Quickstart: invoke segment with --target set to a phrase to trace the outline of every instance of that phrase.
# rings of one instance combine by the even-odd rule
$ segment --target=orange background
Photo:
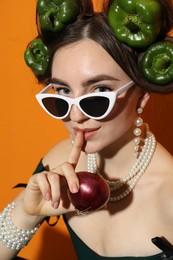
[[[0,5],[1,14],[0,17],[1,30],[0,53],[0,73],[1,77],[0,112],[0,130],[1,135],[0,139],[1,157],[0,190],[0,211],[10,201],[14,198],[19,191],[11,189],[14,185],[20,182],[26,183],[28,179],[31,175],[41,157],[57,142],[63,138],[68,136],[68,133],[61,122],[53,119],[46,114],[38,105],[35,98],[35,94],[41,89],[31,72],[25,64],[23,57],[23,53],[29,41],[36,37],[35,12],[36,0],[21,0],[11,1],[1,0]],[[75,254],[65,226],[61,219],[55,227],[49,227],[44,223],[29,245],[20,252],[20,255],[30,260],[67,259],[76,260]],[[173,130],[172,114],[173,110],[173,94],[163,96],[153,95],[144,113],[144,117],[147,122],[159,141],[173,154],[173,140],[172,136]],[[98,6],[101,1],[96,1]]]

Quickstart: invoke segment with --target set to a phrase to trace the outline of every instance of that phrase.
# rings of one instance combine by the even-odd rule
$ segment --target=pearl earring
[[[135,126],[135,128],[133,132],[134,136],[135,134],[134,142],[135,146],[134,147],[134,156],[137,158],[139,156],[140,142],[140,136],[142,132],[140,128],[141,127],[143,123],[143,119],[139,116],[143,111],[143,108],[142,107],[138,107],[136,111],[138,115],[138,117],[136,118],[134,122]]]

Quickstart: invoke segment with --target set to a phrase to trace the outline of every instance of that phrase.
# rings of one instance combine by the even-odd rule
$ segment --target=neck
[[[120,200],[126,197],[135,187],[137,183],[142,176],[145,172],[151,161],[152,157],[153,157],[156,145],[156,141],[154,135],[149,131],[148,126],[146,126],[145,137],[143,145],[139,154],[135,161],[126,175],[127,176],[117,176],[117,167],[112,167],[113,170],[116,174],[116,179],[114,179],[110,180],[110,176],[105,179],[104,175],[105,173],[96,167],[97,165],[95,158],[95,155],[88,155],[88,171],[95,172],[104,179],[109,184],[110,188],[110,189],[115,195],[110,197],[109,201],[115,202]],[[120,192],[119,193],[119,189],[123,189],[122,188],[124,189]],[[120,163],[123,165],[123,169],[124,167],[124,163]]]
[[[126,134],[121,138],[117,141],[112,144],[109,148],[104,150],[100,152],[96,155],[97,160],[98,170],[104,174],[106,178],[107,177],[111,179],[116,177],[115,176],[120,178],[125,175],[134,163],[136,159],[134,155],[133,156],[134,151],[133,128],[132,129],[130,128]],[[143,138],[145,134],[143,129]],[[114,170],[111,169],[116,169],[116,174]]]
[[[106,151],[106,149],[96,154],[96,157],[97,171],[101,172],[104,177],[110,179],[120,178],[126,175],[129,171],[135,162],[136,161],[136,157],[134,155],[134,141],[133,139],[134,137],[130,128],[129,130],[126,134],[125,137],[121,138],[110,147]],[[145,142],[146,134],[146,130],[144,126],[142,129],[142,139],[143,143]]]

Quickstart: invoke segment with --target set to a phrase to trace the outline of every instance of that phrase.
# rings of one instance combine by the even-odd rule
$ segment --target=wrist
[[[39,225],[31,229],[25,229],[25,230],[18,227],[13,223],[12,217],[12,213],[16,206],[15,202],[10,203],[12,204],[7,205],[7,206],[0,215],[0,239],[3,245],[7,247],[18,251],[25,247],[39,228]]]
[[[16,204],[16,205],[12,211],[11,214],[11,218],[15,226],[21,229],[25,230],[32,229],[36,227],[40,224],[41,224],[45,217],[41,216],[32,215],[27,213],[24,209],[21,204],[17,203]]]

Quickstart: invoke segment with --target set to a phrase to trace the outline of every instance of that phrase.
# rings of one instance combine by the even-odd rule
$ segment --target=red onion
[[[88,172],[85,171],[76,173],[78,175],[79,181],[79,192],[75,193],[71,193],[68,189],[68,196],[70,200],[79,214],[83,214],[98,210],[104,207],[107,203],[109,199],[110,195],[110,189],[108,185],[101,177],[96,174],[95,174]]]

